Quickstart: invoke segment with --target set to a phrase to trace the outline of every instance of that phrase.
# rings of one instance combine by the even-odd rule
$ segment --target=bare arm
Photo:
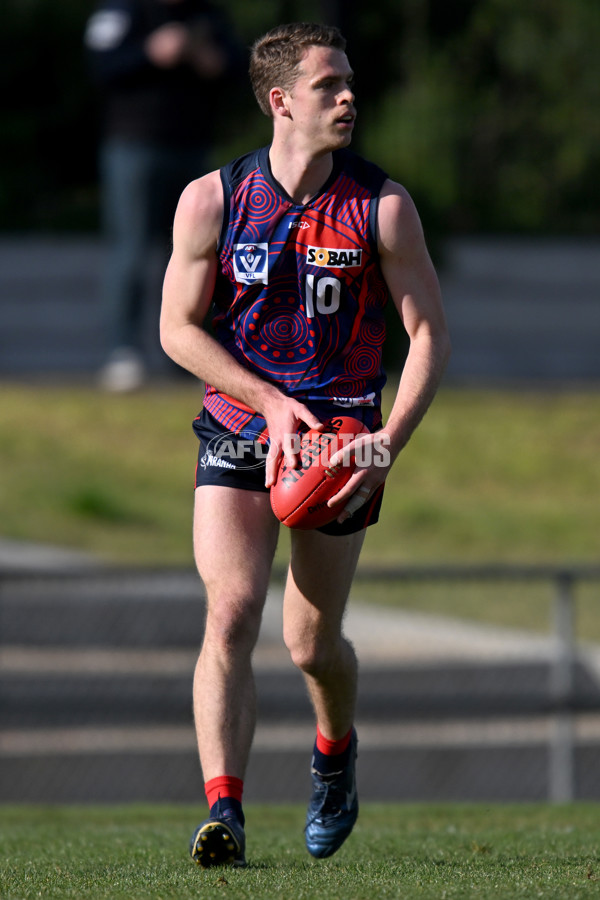
[[[409,440],[435,396],[450,354],[450,341],[437,277],[426,247],[420,221],[413,202],[408,193],[399,184],[389,181],[384,186],[379,202],[378,233],[381,268],[395,306],[404,324],[410,340],[410,347],[391,412],[382,430],[369,441],[388,441],[389,465],[358,470],[343,490],[335,497],[335,502],[346,499],[361,485],[374,488],[383,482],[392,463]],[[339,461],[335,456],[331,462]]]
[[[295,433],[300,421],[317,428],[320,423],[304,405],[284,395],[278,388],[246,369],[204,329],[203,324],[211,302],[218,266],[216,250],[223,213],[223,195],[219,172],[213,172],[189,184],[182,195],[176,212],[173,233],[173,252],[165,275],[160,327],[161,341],[164,351],[177,363],[198,377],[262,413],[267,422],[272,443],[267,461],[266,485],[270,485],[275,479],[277,462],[286,443],[283,437]],[[285,455],[290,465],[294,465],[295,457],[290,451]]]
[[[450,353],[450,340],[437,277],[426,247],[420,221],[412,199],[400,185],[388,181],[381,196],[379,218],[379,239],[382,271],[395,305],[410,339],[410,347],[399,385],[395,401],[384,430],[390,437],[390,446],[394,459],[406,444],[428,408],[440,384]]]

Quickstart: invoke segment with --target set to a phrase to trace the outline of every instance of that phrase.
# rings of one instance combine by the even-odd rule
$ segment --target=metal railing
[[[51,645],[71,641],[84,647],[90,636],[105,647],[110,640],[117,646],[153,647],[161,639],[174,648],[197,644],[202,618],[197,577],[192,570],[147,569],[81,566],[68,570],[0,570],[0,645],[20,644]],[[551,606],[551,633],[547,680],[542,691],[508,691],[501,684],[489,703],[486,695],[465,692],[452,698],[446,690],[431,699],[407,696],[395,710],[401,718],[421,715],[457,717],[461,715],[497,717],[509,715],[531,716],[538,713],[551,719],[552,727],[548,744],[548,800],[561,803],[574,799],[577,793],[575,720],[578,714],[600,712],[600,687],[593,678],[592,689],[582,689],[580,678],[581,648],[576,641],[577,587],[584,582],[600,583],[600,565],[441,565],[385,567],[360,566],[355,584],[443,584],[477,582],[495,584],[510,582],[549,585]],[[169,596],[169,604],[157,602],[150,610],[147,604],[162,598]],[[71,595],[71,607],[61,606],[67,593]],[[284,572],[274,571],[274,581],[282,580]],[[105,614],[115,617],[109,624],[105,620]]]
[[[575,588],[578,583],[592,581],[600,583],[600,565],[527,565],[486,564],[482,565],[465,565],[407,566],[391,568],[360,567],[356,579],[386,583],[411,581],[426,582],[478,581],[485,582],[515,581],[549,583],[552,591],[552,620],[555,648],[550,673],[549,691],[554,722],[553,734],[549,749],[549,800],[553,802],[568,802],[575,798],[575,747],[574,714],[582,709],[575,690],[575,668],[578,658],[575,636]],[[586,712],[591,710],[589,702],[585,706]]]

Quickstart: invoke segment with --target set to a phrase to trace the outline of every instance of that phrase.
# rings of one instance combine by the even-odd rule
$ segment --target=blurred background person
[[[146,310],[158,298],[160,281],[156,279],[156,294],[148,289],[149,257],[157,241],[166,258],[170,241],[170,231],[177,200],[186,184],[207,171],[214,113],[229,80],[245,66],[245,54],[222,11],[206,0],[104,0],[98,3],[85,28],[84,41],[93,79],[101,91],[103,114],[99,157],[102,223],[109,248],[102,290],[103,312],[106,324],[107,358],[99,374],[99,384],[106,390],[127,391],[140,387],[148,373],[148,350],[145,334]]]

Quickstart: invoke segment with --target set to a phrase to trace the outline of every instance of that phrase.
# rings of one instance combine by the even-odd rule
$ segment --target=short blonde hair
[[[278,86],[290,91],[299,76],[299,65],[308,48],[315,45],[330,47],[345,52],[346,41],[338,27],[309,23],[293,23],[276,27],[257,40],[252,47],[250,62],[250,77],[253,90],[261,110],[266,116],[272,116],[268,94],[273,87]]]

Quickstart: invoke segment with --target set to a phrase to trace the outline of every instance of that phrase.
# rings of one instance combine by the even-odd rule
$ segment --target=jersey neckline
[[[332,151],[332,171],[316,193],[305,204],[297,203],[286,191],[273,175],[270,164],[269,153],[271,144],[260,148],[258,155],[258,162],[262,173],[266,180],[275,192],[279,194],[283,199],[297,209],[306,209],[316,202],[322,195],[328,191],[331,186],[337,179],[342,168],[340,157],[341,150],[336,150]]]

